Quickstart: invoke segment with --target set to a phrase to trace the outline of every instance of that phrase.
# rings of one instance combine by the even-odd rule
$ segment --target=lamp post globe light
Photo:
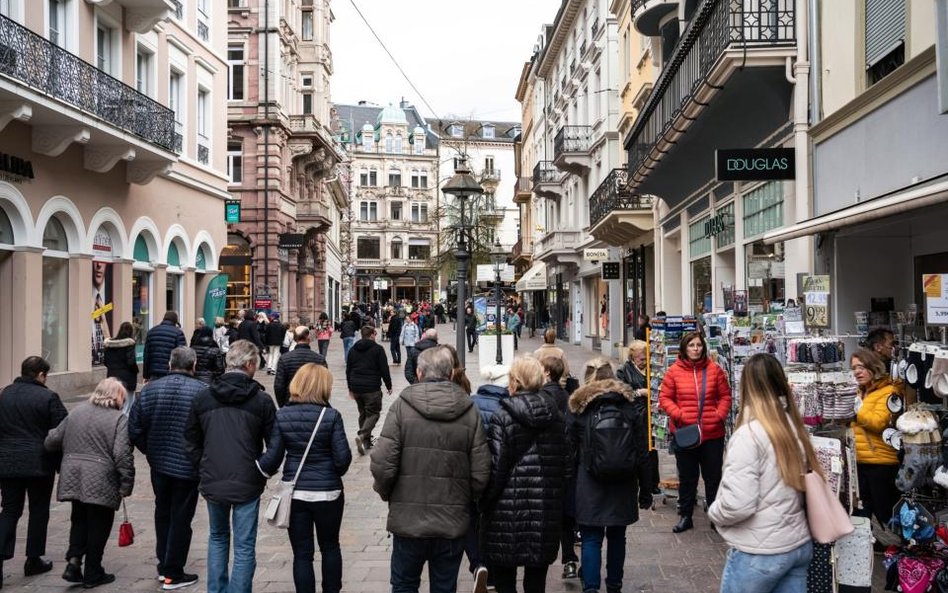
[[[469,224],[465,220],[466,200],[471,197],[482,194],[484,190],[471,174],[465,158],[463,154],[458,160],[454,175],[442,188],[442,192],[457,199],[460,212],[460,221],[455,227],[457,247],[455,253],[457,261],[457,334],[456,347],[461,367],[466,368],[466,349],[465,345],[466,325],[465,315],[466,303],[466,283],[470,254],[468,250],[468,238]]]
[[[490,254],[492,259],[495,276],[494,291],[496,306],[496,312],[495,325],[497,334],[496,337],[496,365],[503,365],[502,338],[501,332],[502,326],[502,294],[500,286],[501,282],[501,273],[506,262],[507,254],[498,241],[495,244],[493,249]]]

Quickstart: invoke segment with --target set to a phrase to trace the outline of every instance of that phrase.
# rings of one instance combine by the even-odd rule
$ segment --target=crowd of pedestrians
[[[334,380],[326,360],[333,331],[343,338],[347,390],[360,412],[353,442],[358,455],[369,455],[374,489],[389,508],[386,528],[393,536],[390,569],[393,593],[417,592],[426,565],[432,593],[454,592],[465,554],[476,592],[515,593],[520,570],[524,593],[544,592],[549,568],[559,557],[564,579],[578,578],[583,592],[619,593],[623,587],[627,529],[651,503],[657,480],[657,460],[650,450],[644,342],[634,341],[618,370],[606,358],[592,358],[575,378],[552,329],[535,352],[483,369],[484,384],[474,392],[453,346],[439,344],[436,326],[445,309],[409,306],[349,311],[338,327],[327,318],[290,329],[276,317],[264,321],[248,310],[236,327],[217,318],[214,330],[199,322],[188,347],[173,311],[146,334],[141,392],[122,330],[104,352],[108,374],[88,400],[68,413],[56,393],[45,386],[50,364],[36,355],[23,360],[20,377],[0,392],[0,553],[4,562],[13,558],[17,522],[29,500],[24,575],[50,572],[54,564],[45,558],[50,500],[58,471],[57,500],[71,503],[70,530],[62,579],[91,588],[116,581],[104,566],[104,551],[118,511],[135,482],[134,447],[147,458],[154,501],[156,577],[164,591],[186,587],[200,579],[187,568],[198,497],[206,501],[209,531],[206,582],[208,593],[250,593],[255,572],[258,518],[267,481],[282,469],[282,483],[293,483],[287,533],[293,556],[293,579],[297,593],[316,593],[316,548],[320,553],[322,592],[337,593],[342,589],[343,561],[339,535],[346,504],[343,479],[353,458],[342,417],[329,402]],[[699,443],[676,451],[680,488],[678,534],[692,528],[698,478],[704,477],[710,519],[731,547],[721,591],[799,590],[812,550],[802,505],[803,469],[817,465],[777,360],[759,354],[748,361],[741,386],[741,412],[725,458],[723,424],[730,410],[731,391],[723,372],[709,357],[703,335],[691,332],[682,339],[679,358],[663,379],[659,399],[675,430],[700,425]],[[392,365],[397,365],[394,344],[406,345],[405,372],[409,385],[392,400],[377,440],[372,436],[382,411],[383,390],[393,396],[390,365],[379,335],[391,339]],[[275,375],[272,396],[253,377],[270,368]]]

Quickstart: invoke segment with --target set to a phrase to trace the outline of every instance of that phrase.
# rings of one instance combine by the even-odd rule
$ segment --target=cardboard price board
[[[804,303],[803,312],[805,328],[830,328],[830,313],[829,309],[830,297],[830,277],[826,275],[815,275],[807,276],[803,279]]]
[[[929,325],[948,325],[948,274],[924,274],[922,278],[923,288],[926,304],[926,323]]]

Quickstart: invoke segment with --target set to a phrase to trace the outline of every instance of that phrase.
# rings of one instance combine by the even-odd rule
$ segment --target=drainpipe
[[[809,102],[810,64],[808,60],[808,5],[817,0],[795,0],[795,16],[797,51],[797,56],[791,76],[789,72],[789,58],[787,78],[794,86],[793,93],[793,122],[796,169],[794,204],[791,210],[794,223],[802,222],[811,216],[809,142]],[[812,272],[814,259],[813,240],[808,237],[796,241],[785,249],[788,273],[785,279],[785,290],[786,298],[800,299],[796,292],[796,272]]]
[[[822,97],[821,34],[821,21],[819,5],[819,0],[809,0],[809,33],[810,81],[810,125],[815,125],[821,121],[823,112]]]
[[[265,111],[264,134],[264,155],[265,159],[264,168],[264,284],[267,294],[270,294],[269,273],[270,248],[269,205],[269,195],[270,171],[269,164],[270,142],[270,108],[269,85],[270,59],[269,42],[270,34],[269,23],[270,1],[265,0],[264,5],[265,12],[264,25],[265,32],[264,41],[264,93]]]

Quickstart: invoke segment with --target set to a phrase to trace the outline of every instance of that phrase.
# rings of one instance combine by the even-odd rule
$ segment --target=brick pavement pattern
[[[640,521],[628,528],[623,593],[710,593],[718,590],[727,547],[711,528],[700,509],[695,515],[695,529],[676,536],[671,530],[677,518],[673,498],[663,503],[657,499],[654,510],[642,512]],[[332,339],[327,358],[335,380],[331,403],[343,414],[346,430],[355,458],[345,478],[346,505],[341,534],[343,561],[343,591],[350,593],[381,593],[390,591],[389,567],[392,539],[385,529],[387,506],[373,490],[368,457],[359,457],[352,442],[357,428],[357,408],[347,395],[341,339]],[[116,573],[116,583],[95,589],[104,592],[159,591],[154,554],[153,497],[145,457],[136,451],[136,486],[127,506],[136,534],[135,544],[122,549],[116,546],[120,512],[103,563],[107,571]],[[26,523],[26,513],[19,523],[16,558],[4,563],[4,591],[61,592],[70,587],[61,577],[68,540],[70,504],[52,502],[47,556],[55,562],[52,573],[26,578],[22,576]],[[257,568],[254,580],[255,592],[293,592],[292,553],[286,532],[269,526],[261,519],[257,543]],[[207,515],[205,503],[200,500],[193,524],[194,536],[186,570],[199,574],[199,583],[182,590],[197,593],[205,591],[207,548]],[[582,587],[578,579],[562,580],[559,560],[550,567],[547,591],[551,593],[579,593]],[[567,353],[571,370],[579,371],[593,354],[577,346],[559,344]],[[468,375],[475,387],[483,382],[478,373],[478,349],[467,357]],[[674,459],[661,452],[662,478],[675,478]],[[472,583],[465,559],[462,563],[458,591],[471,591]],[[455,334],[451,325],[438,325],[440,343],[455,344]],[[407,386],[401,366],[392,368],[395,395]],[[534,351],[543,340],[523,336],[518,354]],[[272,395],[272,378],[261,371],[256,377]],[[376,437],[391,400],[386,395]],[[276,476],[264,496],[265,501],[276,482]],[[427,591],[428,584],[425,576],[421,590]],[[317,552],[317,580],[320,560]]]

